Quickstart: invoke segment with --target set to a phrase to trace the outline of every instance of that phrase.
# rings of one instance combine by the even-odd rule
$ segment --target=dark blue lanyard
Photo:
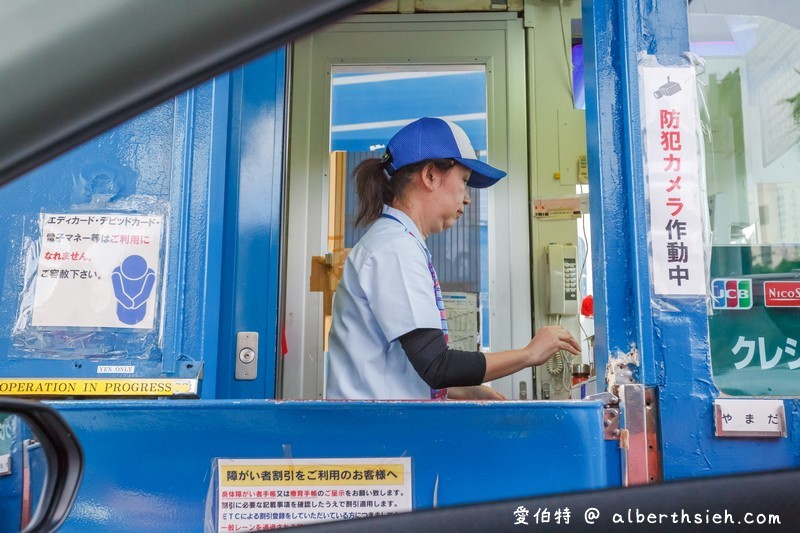
[[[385,218],[393,220],[397,222],[402,225],[407,232],[411,235],[416,238],[414,235],[401,220],[390,214],[386,213],[382,213],[380,216],[381,218]]]
[[[405,227],[405,224],[393,215],[387,213],[383,213],[379,216],[382,218],[386,218],[391,219],[399,223]]]

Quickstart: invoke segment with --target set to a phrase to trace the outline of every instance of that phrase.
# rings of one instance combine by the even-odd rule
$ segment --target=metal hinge
[[[621,409],[620,448],[622,450],[623,484],[627,486],[655,483],[662,480],[661,456],[659,438],[658,411],[656,389],[646,388],[640,384],[620,385],[619,392]]]

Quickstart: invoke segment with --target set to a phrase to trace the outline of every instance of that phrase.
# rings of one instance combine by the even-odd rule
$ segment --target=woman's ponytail
[[[392,203],[393,191],[380,159],[371,158],[362,161],[355,169],[356,189],[359,207],[356,225],[368,225],[380,217],[384,203]]]
[[[355,225],[369,225],[381,216],[383,204],[393,205],[395,199],[401,197],[405,188],[411,181],[415,173],[421,170],[428,164],[432,164],[441,171],[447,171],[457,163],[452,159],[430,159],[407,165],[401,168],[389,176],[381,159],[371,158],[362,161],[355,169],[356,189],[359,205],[359,210]]]

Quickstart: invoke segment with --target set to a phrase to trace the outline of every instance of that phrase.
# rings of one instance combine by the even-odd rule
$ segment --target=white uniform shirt
[[[429,264],[430,254],[416,226],[406,214],[387,205],[382,211],[398,219],[378,218],[348,255],[335,296],[333,308],[333,321],[329,337],[327,399],[430,399],[430,388],[414,369],[397,338],[417,328],[442,328],[441,316],[437,306]]]

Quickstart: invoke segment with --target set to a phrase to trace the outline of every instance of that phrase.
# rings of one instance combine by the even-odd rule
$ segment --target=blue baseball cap
[[[430,159],[452,159],[473,171],[467,185],[474,188],[486,188],[496,183],[507,174],[479,160],[464,130],[456,124],[439,118],[423,117],[405,126],[392,137],[387,146],[387,152],[383,160],[386,169],[390,176],[399,169],[407,165]]]

